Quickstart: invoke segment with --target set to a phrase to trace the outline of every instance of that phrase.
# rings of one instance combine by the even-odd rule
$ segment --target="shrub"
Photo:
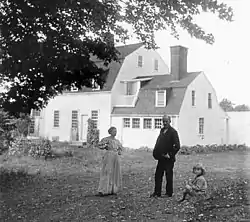
[[[93,147],[97,145],[99,141],[99,130],[95,127],[95,123],[92,119],[88,119],[88,124],[87,139],[87,144],[89,147]]]
[[[52,152],[52,147],[50,141],[47,139],[38,139],[40,140],[35,140],[31,142],[29,152],[28,154],[33,157],[44,157],[46,158],[50,156]]]
[[[11,155],[19,156],[28,155],[29,151],[31,147],[31,141],[24,137],[18,137],[13,141],[12,141],[9,147],[8,154]]]
[[[31,120],[29,115],[23,114],[21,113],[19,118],[15,120],[16,131],[15,129],[17,136],[19,136],[26,137],[28,135],[28,131],[29,125],[31,121]]]
[[[210,145],[206,145],[186,146],[182,146],[179,152],[179,154],[188,155],[195,153],[210,153],[219,152],[236,151],[245,151],[247,150],[247,146],[243,144],[244,145],[235,145],[237,144],[231,145],[219,145],[214,144]]]
[[[3,111],[3,109],[0,109],[0,154],[1,154],[7,150],[10,144],[13,140],[13,132],[15,128],[15,124],[14,119],[15,121],[14,117],[10,116],[7,112]]]

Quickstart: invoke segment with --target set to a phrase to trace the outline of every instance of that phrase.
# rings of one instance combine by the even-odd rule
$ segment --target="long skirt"
[[[117,153],[113,151],[107,151],[104,156],[103,158],[102,167],[100,175],[100,180],[98,190],[98,192],[104,194],[104,195],[115,194],[118,192],[121,187],[122,183],[121,171],[120,164],[120,159]]]

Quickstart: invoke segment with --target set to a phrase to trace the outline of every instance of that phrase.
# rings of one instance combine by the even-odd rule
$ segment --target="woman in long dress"
[[[117,131],[115,127],[111,127],[108,131],[110,135],[110,136],[104,138],[99,142],[98,147],[101,149],[105,149],[106,151],[105,155],[104,155],[102,163],[102,167],[100,175],[100,180],[98,190],[98,196],[115,195],[116,195],[120,188],[121,188],[122,182],[120,163],[120,159],[118,155],[121,155],[122,147],[122,143],[121,145],[120,141],[115,138]]]

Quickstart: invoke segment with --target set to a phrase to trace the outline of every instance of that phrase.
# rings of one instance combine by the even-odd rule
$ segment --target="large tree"
[[[176,37],[178,37],[178,27],[184,29],[192,36],[205,41],[211,45],[214,41],[212,33],[206,33],[199,25],[194,22],[194,17],[203,11],[215,13],[220,19],[231,21],[233,16],[232,8],[215,0],[88,0],[0,0],[0,27],[1,33],[0,44],[2,56],[2,62],[0,79],[9,83],[8,91],[1,96],[1,104],[5,109],[14,113],[23,112],[28,112],[32,109],[38,109],[47,104],[48,100],[64,90],[69,89],[73,86],[79,88],[83,86],[92,87],[93,82],[103,85],[107,71],[99,67],[90,59],[90,55],[96,56],[107,64],[113,60],[118,60],[117,54],[112,37],[122,42],[128,39],[128,33],[122,24],[127,23],[131,25],[135,34],[148,48],[157,48],[154,37],[155,31],[168,29]]]

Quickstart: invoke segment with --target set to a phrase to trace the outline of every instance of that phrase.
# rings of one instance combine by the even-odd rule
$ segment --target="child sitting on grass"
[[[205,170],[202,164],[198,164],[193,167],[193,173],[196,175],[194,179],[191,183],[187,183],[185,188],[186,188],[183,194],[183,198],[178,202],[182,202],[185,200],[186,200],[187,195],[190,195],[191,197],[196,196],[200,194],[205,194],[207,189],[207,183],[205,177],[204,179]]]

